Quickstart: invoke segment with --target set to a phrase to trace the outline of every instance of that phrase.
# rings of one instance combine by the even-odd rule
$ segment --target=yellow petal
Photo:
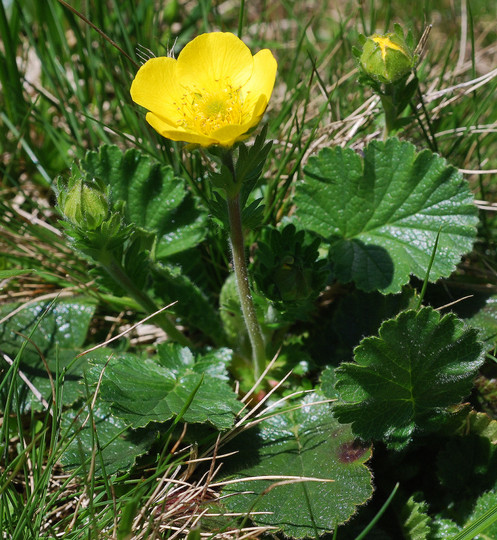
[[[236,141],[240,139],[247,130],[243,125],[227,125],[220,128],[211,134],[211,137],[216,140],[218,144],[228,147],[233,146]]]
[[[170,124],[175,125],[183,119],[178,107],[183,92],[182,88],[178,85],[176,77],[176,60],[168,57],[159,57],[150,59],[139,69],[131,86],[130,92],[133,101],[142,106],[156,115],[168,121]]]
[[[196,144],[207,147],[218,142],[217,140],[211,137],[208,137],[200,133],[186,130],[182,128],[176,127],[170,124],[159,117],[152,113],[147,113],[146,118],[147,121],[158,133],[164,137],[174,141],[181,141]]]
[[[185,46],[178,56],[177,65],[177,73],[178,79],[184,87],[188,87],[209,90],[217,90],[219,82],[228,78],[234,88],[242,87],[251,77],[253,69],[253,57],[249,49],[241,40],[231,33],[214,32],[200,35]]]
[[[277,63],[270,50],[264,48],[254,56],[254,69],[251,77],[247,82],[242,89],[244,102],[244,110],[251,111],[249,116],[259,116],[263,114],[272,93],[276,77]],[[265,97],[265,101],[260,99],[261,95]]]
[[[244,139],[248,136],[247,132],[258,124],[261,118],[261,116],[251,118],[251,119],[243,124],[235,125],[226,125],[213,132],[210,136],[223,146],[230,147],[236,142]]]

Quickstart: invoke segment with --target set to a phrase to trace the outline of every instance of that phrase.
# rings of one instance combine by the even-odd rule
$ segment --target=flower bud
[[[59,198],[64,215],[74,224],[84,229],[95,230],[106,218],[109,210],[107,200],[104,194],[96,184],[92,185],[85,184],[82,179],[78,179],[75,183],[64,196]]]
[[[394,33],[388,33],[383,35],[375,34],[367,38],[363,46],[362,53],[359,59],[360,64],[365,73],[377,82],[390,84],[398,81],[408,75],[415,65],[415,57],[413,52],[402,35],[402,30]]]

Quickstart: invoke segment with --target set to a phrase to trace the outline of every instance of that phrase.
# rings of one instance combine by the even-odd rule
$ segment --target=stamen
[[[188,88],[183,95],[181,102],[178,106],[183,118],[177,125],[190,130],[199,132],[208,136],[213,132],[227,125],[238,125],[242,124],[245,118],[246,114],[243,109],[243,99],[241,95],[240,88],[234,88],[228,79],[223,82],[219,82],[216,88]]]

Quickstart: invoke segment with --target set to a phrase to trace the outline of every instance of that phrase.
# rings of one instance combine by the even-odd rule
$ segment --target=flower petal
[[[236,142],[244,139],[248,136],[247,132],[258,124],[262,116],[255,116],[243,124],[233,125],[226,125],[213,132],[210,136],[217,141],[218,144],[228,147],[233,146]]]
[[[184,90],[178,85],[176,75],[176,60],[169,57],[159,57],[150,59],[139,69],[132,83],[130,91],[133,101],[162,118],[172,125],[175,125],[182,120],[182,116],[177,104],[181,99]]]
[[[260,116],[263,114],[273,90],[276,76],[277,62],[269,49],[263,49],[254,56],[254,69],[251,77],[244,86],[242,90],[244,98],[244,109],[252,111],[250,116]],[[260,95],[265,96],[265,100],[260,99]]]
[[[188,131],[182,128],[175,127],[156,115],[149,112],[146,116],[147,121],[158,133],[164,137],[174,141],[181,141],[196,144],[207,147],[218,142],[215,138],[208,137],[200,133]]]
[[[208,90],[217,89],[219,81],[228,78],[234,88],[242,87],[251,78],[254,63],[252,54],[246,45],[237,37],[231,33],[214,32],[200,35],[185,46],[178,56],[177,63],[177,76],[182,86]]]

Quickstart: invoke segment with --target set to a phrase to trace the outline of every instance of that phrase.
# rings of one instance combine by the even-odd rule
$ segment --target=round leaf
[[[335,413],[339,420],[345,423],[351,423],[355,433],[365,439],[387,439],[395,445],[401,446],[407,443],[415,431],[426,431],[439,424],[448,414],[448,407],[460,402],[470,391],[475,372],[482,363],[481,344],[476,340],[476,330],[465,328],[464,323],[451,314],[440,317],[439,312],[427,307],[419,311],[412,310],[401,313],[397,318],[386,321],[379,330],[379,336],[364,339],[355,350],[356,363],[344,363],[336,370],[337,380],[335,387],[343,401],[335,406]]]
[[[429,276],[430,282],[451,274],[463,254],[470,251],[476,234],[477,212],[467,183],[458,171],[439,156],[427,150],[417,153],[412,144],[391,137],[386,143],[375,141],[365,148],[363,159],[351,149],[324,148],[317,157],[310,159],[305,171],[305,181],[298,185],[296,194],[297,214],[303,224],[329,241],[330,256],[338,280],[342,282],[354,281],[359,288],[365,291],[399,292],[412,274],[424,280],[439,231],[440,236],[435,259]]]
[[[237,478],[255,477],[269,475],[274,478],[249,481],[241,481],[226,487],[223,492],[231,495],[224,500],[230,510],[245,513],[250,510],[267,513],[251,515],[251,519],[260,525],[278,527],[288,536],[295,538],[316,537],[334,529],[337,525],[346,521],[355,511],[357,506],[366,502],[372,494],[371,475],[365,463],[371,456],[371,449],[357,444],[349,426],[341,425],[333,418],[329,404],[313,404],[317,399],[317,395],[309,395],[303,400],[303,408],[271,417],[264,421],[258,433],[250,432],[246,441],[238,442],[236,446],[242,453],[237,457],[239,468],[236,473]],[[317,478],[323,481],[289,482],[267,489],[279,481],[274,476],[296,476]]]

